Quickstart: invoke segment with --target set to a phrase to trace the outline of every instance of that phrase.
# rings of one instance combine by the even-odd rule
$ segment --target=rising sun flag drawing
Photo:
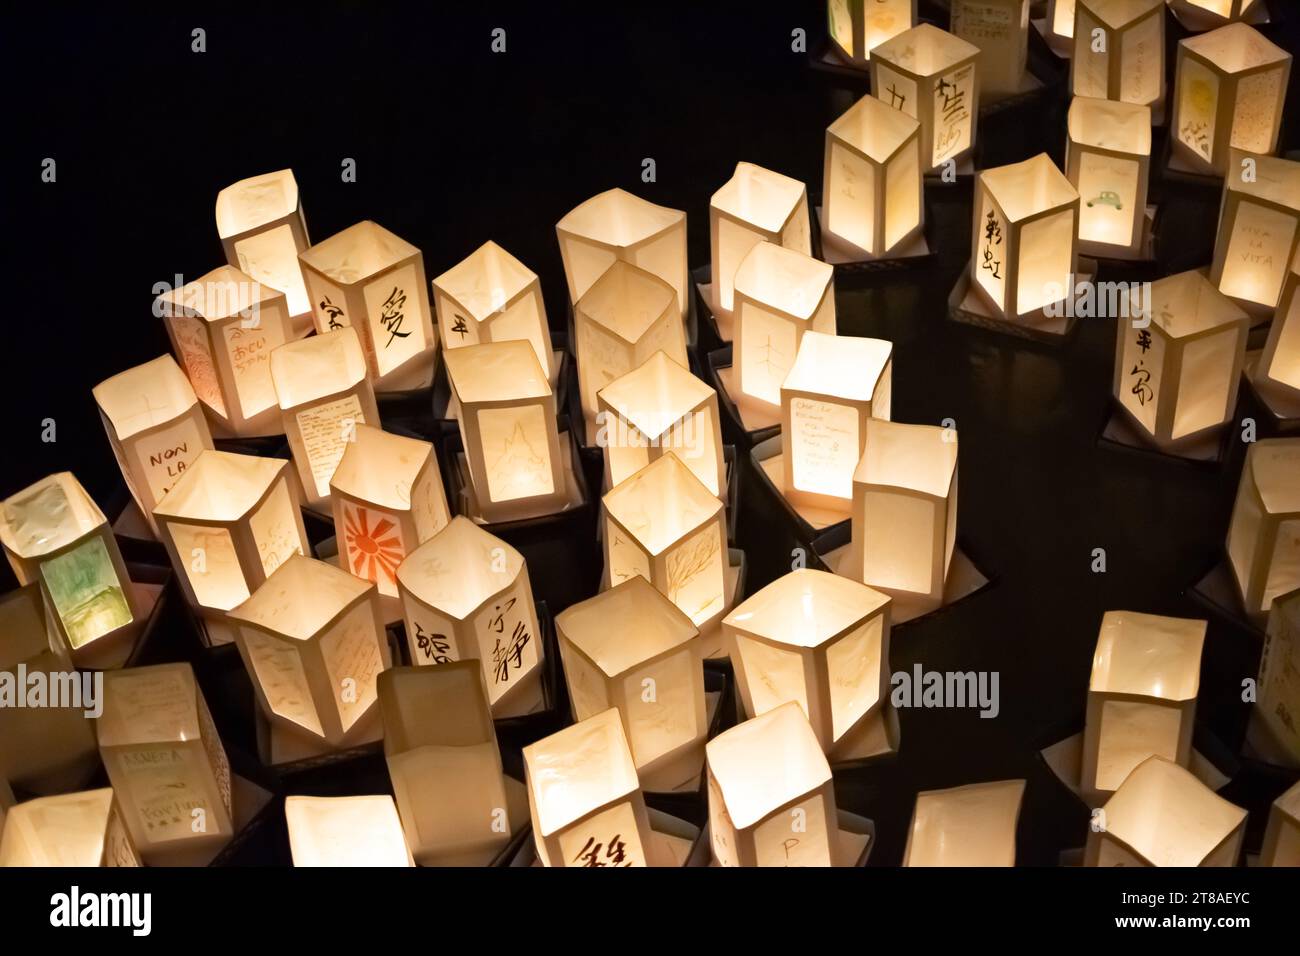
[[[395,571],[404,556],[401,540],[394,521],[386,517],[374,516],[362,509],[345,509],[345,538],[349,562],[355,574],[377,583],[381,582],[381,575],[390,584],[395,584]]]

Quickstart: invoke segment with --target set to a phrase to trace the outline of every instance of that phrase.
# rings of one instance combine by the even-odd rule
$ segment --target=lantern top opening
[[[677,456],[675,452],[669,451],[605,493],[603,504],[611,516],[636,537],[640,545],[652,555],[660,554],[706,520],[716,515],[722,509],[722,503]]]
[[[921,23],[872,48],[872,55],[920,76],[928,76],[945,71],[958,64],[979,54],[979,48],[956,35],[927,23]]]
[[[1139,155],[1149,155],[1151,150],[1151,111],[1150,106],[1075,95],[1071,102],[1068,113],[1069,139],[1084,146]]]
[[[480,663],[473,659],[447,662],[433,667],[394,667],[380,672],[377,678],[379,699],[385,732],[385,747],[388,752],[400,752],[422,746],[469,747],[495,742],[495,731]]]
[[[37,798],[17,804],[8,810],[8,818],[0,829],[0,867],[46,865],[77,867],[99,867],[104,855],[104,843],[114,796],[112,787]]]
[[[163,316],[185,315],[199,318],[209,323],[217,323],[238,317],[252,329],[260,325],[260,311],[263,305],[286,299],[283,293],[263,284],[230,265],[223,265],[179,289],[170,290],[158,296],[158,301],[163,304]]]
[[[1103,25],[1112,30],[1117,30],[1127,26],[1136,20],[1156,10],[1163,10],[1166,0],[1078,0],[1079,6],[1086,6]]]
[[[862,337],[833,335],[809,330],[802,336],[794,363],[783,384],[784,389],[828,395],[851,401],[870,401],[880,378],[892,357],[892,343],[886,340]]]
[[[732,177],[711,196],[711,206],[737,219],[752,223],[769,233],[779,233],[805,194],[805,187],[802,182],[751,163],[738,162]]]
[[[1089,691],[1164,698],[1170,700],[1190,700],[1197,696],[1206,621],[1176,618],[1125,611],[1107,611],[1103,617],[1092,667]]]
[[[237,521],[254,508],[284,469],[286,460],[239,454],[207,449],[185,470],[172,488],[154,508],[154,514],[173,519],[227,522]]]
[[[951,430],[942,427],[900,423],[872,418],[866,422],[865,452],[854,473],[853,482],[921,492],[936,498],[947,497],[956,468],[958,444],[954,433],[950,441],[945,437]]]
[[[629,796],[639,790],[639,780],[618,709],[612,708],[578,722],[522,749],[533,794],[537,823],[542,835],[548,837],[585,815],[620,798]]]
[[[676,303],[676,292],[672,287],[657,276],[623,260],[615,260],[577,301],[576,309],[628,343],[635,344],[658,319]]]
[[[457,619],[462,619],[513,584],[524,564],[523,556],[511,546],[463,516],[457,515],[440,531],[409,554],[397,568],[397,578],[403,587],[424,602]]]
[[[988,191],[992,193],[1003,212],[1013,222],[1018,222],[1050,209],[1078,201],[1078,193],[1045,152],[1024,161],[979,172],[980,180]]]
[[[292,169],[286,169],[241,180],[221,190],[216,198],[216,218],[219,236],[224,239],[241,234],[257,227],[284,218],[297,210],[299,201],[298,187]]]
[[[337,797],[295,796],[286,797],[284,810],[290,839],[292,859],[295,866],[336,866],[363,867],[412,865],[393,797],[386,795],[372,795]]]
[[[97,734],[101,746],[123,746],[162,743],[179,743],[201,739],[201,726],[198,709],[198,689],[192,668],[188,663],[174,663],[104,672],[102,712],[97,722]]]
[[[763,241],[756,244],[738,267],[734,281],[736,292],[767,306],[771,306],[796,319],[807,321],[815,315],[832,283],[833,267],[824,262],[772,242]]]
[[[608,678],[615,678],[637,666],[689,643],[699,632],[689,617],[639,574],[566,610],[557,617],[556,623],[567,639],[600,669]]]
[[[366,220],[347,228],[299,253],[301,260],[327,277],[341,284],[351,284],[388,269],[420,253],[415,246],[374,222]]]
[[[59,472],[43,478],[0,503],[0,541],[10,551],[23,558],[35,558],[58,550],[75,541],[105,523],[105,516],[71,472]]]
[[[1152,323],[1173,338],[1192,336],[1219,328],[1225,325],[1246,321],[1247,314],[1224,295],[1198,269],[1155,280],[1150,287],[1148,306]],[[1135,297],[1141,294],[1136,289],[1129,294]]]
[[[531,343],[526,340],[510,340],[470,345],[446,350],[444,357],[451,385],[459,402],[471,404],[516,401],[542,398],[551,395],[551,389]]]
[[[536,275],[521,262],[494,241],[489,240],[464,259],[433,280],[433,285],[452,298],[478,322],[484,321],[500,310],[536,280]]]
[[[375,584],[357,577],[329,563],[295,552],[278,567],[250,597],[229,612],[230,618],[300,641],[311,640],[343,610],[376,588]]]
[[[33,583],[0,596],[0,668],[11,668],[21,661],[26,661],[55,649],[47,626],[46,619],[39,585]]]
[[[623,247],[636,245],[661,233],[685,219],[685,212],[652,203],[620,188],[613,188],[590,198],[566,214],[557,225],[557,230],[582,236],[607,245]]]
[[[1013,866],[1015,862],[1015,837],[1020,808],[1026,781],[1021,778],[960,786],[948,789],[918,792],[908,843],[908,861],[910,866],[993,865]]]
[[[352,388],[368,376],[366,362],[355,328],[345,327],[333,331],[290,342],[272,350],[270,357],[270,367],[279,405],[286,409]]]
[[[1229,169],[1243,169],[1243,160],[1248,158],[1254,162],[1255,176],[1249,180],[1242,176],[1228,176],[1225,180],[1225,189],[1266,200],[1300,212],[1300,162],[1245,151],[1234,148],[1230,151]]]
[[[1211,63],[1221,72],[1234,73],[1280,63],[1290,59],[1290,54],[1272,43],[1257,30],[1243,22],[1234,22],[1209,32],[1188,37],[1180,41],[1182,45]]]
[[[390,433],[371,425],[357,423],[330,481],[330,489],[394,511],[405,511],[411,507],[411,491],[422,470],[430,460],[433,446],[429,442]]]
[[[895,109],[874,95],[865,95],[830,125],[828,133],[853,149],[882,165],[913,137],[919,134],[920,122],[901,110]]]
[[[658,436],[711,396],[714,390],[660,350],[635,369],[609,383],[598,394],[623,418],[648,437]]]
[[[171,355],[165,355],[110,377],[94,387],[92,391],[98,405],[111,424],[118,439],[124,440],[155,425],[174,419],[195,405],[197,400],[192,385]]]
[[[845,633],[890,603],[889,597],[865,585],[836,574],[803,567],[787,573],[748,598],[725,617],[724,624],[776,642],[804,648],[816,648]]]
[[[1300,512],[1300,438],[1278,438],[1258,441],[1251,445],[1247,457],[1247,465],[1266,512],[1270,514],[1286,514]]]

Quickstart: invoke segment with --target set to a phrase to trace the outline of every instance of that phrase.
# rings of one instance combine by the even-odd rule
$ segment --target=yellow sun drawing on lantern
[[[391,584],[395,584],[395,570],[404,557],[404,550],[394,521],[386,517],[372,514],[364,509],[345,509],[345,538],[349,562],[354,574],[381,584],[380,574]]]

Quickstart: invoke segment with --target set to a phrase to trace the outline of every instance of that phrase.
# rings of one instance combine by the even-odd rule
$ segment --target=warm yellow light
[[[285,293],[290,316],[309,314],[311,308],[297,255],[310,245],[293,170],[286,169],[242,180],[221,190],[216,198],[216,222],[228,263],[264,285]]]
[[[811,254],[809,221],[806,189],[803,183],[754,164],[739,162],[731,179],[714,193],[710,202],[711,277],[714,310],[729,314],[733,308],[734,279],[738,268],[756,244],[767,241],[805,255]]]
[[[1260,865],[1293,867],[1300,866],[1300,783],[1297,783],[1277,798],[1271,806],[1259,861]]]
[[[393,798],[387,795],[327,797],[290,796],[285,799],[285,815],[294,867],[409,867],[415,865],[406,844]]]
[[[859,65],[865,64],[869,59],[873,48],[912,26],[916,20],[916,0],[827,0],[828,34],[839,55]]]
[[[1256,384],[1300,400],[1300,245],[1298,245],[1282,289],[1256,375]]]
[[[981,50],[978,66],[982,91],[1007,96],[1022,92],[1026,87],[1030,0],[951,0],[950,29],[954,35],[975,45]]]
[[[1247,615],[1261,622],[1275,598],[1300,587],[1300,438],[1282,439],[1259,440],[1248,446],[1227,538],[1228,560]]]
[[[906,867],[1009,867],[1015,865],[1017,826],[1026,780],[1014,779],[917,793],[903,863]]]
[[[129,867],[142,865],[115,800],[113,788],[100,789],[29,800],[11,808],[7,813],[0,807],[0,867]]]
[[[1066,170],[1067,177],[1080,196],[1078,237],[1084,244],[1095,244],[1094,252],[1117,251],[1137,253],[1143,240],[1148,187],[1151,140],[1151,114],[1149,106],[1076,96],[1069,107]]]
[[[1164,99],[1164,0],[1076,0],[1076,30],[1071,65],[1071,87],[1073,95],[1113,100],[1156,108]]]
[[[1293,257],[1300,253],[1300,163],[1262,155],[1249,154],[1233,149],[1230,153],[1229,167],[1233,174],[1226,176],[1211,277],[1221,292],[1251,307],[1271,310],[1278,305]]]
[[[1266,737],[1292,766],[1300,767],[1300,729],[1292,715],[1300,712],[1300,669],[1295,664],[1300,658],[1300,589],[1276,597],[1272,602],[1267,621],[1267,633],[1261,657],[1258,682],[1258,691],[1254,715],[1259,721]]]

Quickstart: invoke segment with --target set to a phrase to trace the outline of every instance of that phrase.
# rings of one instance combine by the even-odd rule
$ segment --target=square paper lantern
[[[287,169],[242,180],[219,191],[216,202],[216,221],[227,262],[260,283],[285,293],[290,316],[309,316],[311,308],[298,257],[310,244],[295,177],[292,170]]]
[[[874,257],[884,256],[918,234],[923,226],[923,206],[919,123],[905,112],[892,109],[874,96],[865,96],[826,129],[822,219],[826,233]]]
[[[1265,392],[1280,395],[1300,404],[1300,246],[1298,246],[1289,268],[1269,331],[1267,340],[1255,373],[1255,385]]]
[[[698,777],[703,761],[703,747],[708,732],[700,634],[689,618],[642,577],[636,576],[566,610],[556,617],[557,633],[575,721],[582,721],[614,708],[619,713],[642,787],[665,792],[685,786]]]
[[[711,280],[714,309],[728,315],[733,309],[734,279],[739,266],[756,244],[767,241],[806,255],[811,255],[810,228],[806,187],[803,183],[753,164],[741,162],[736,165],[732,178],[712,195],[710,203]]]
[[[488,700],[498,717],[512,713],[539,683],[544,654],[525,559],[516,549],[463,516],[455,516],[444,529],[409,554],[397,570],[397,583],[402,602],[410,660],[417,665],[433,665],[474,658],[480,661],[488,689]]]
[[[189,381],[171,356],[166,355],[118,374],[95,386],[93,393],[111,445],[127,486],[146,521],[156,530],[151,510],[203,450],[213,448],[213,443],[208,424]]]
[[[930,172],[948,162],[959,163],[970,155],[975,143],[980,81],[978,66],[980,48],[927,23],[923,23],[880,45],[871,61],[872,94],[888,105],[918,120],[920,124],[921,164],[923,171]]]
[[[541,515],[559,509],[567,499],[562,453],[557,429],[555,396],[528,341],[514,340],[454,348],[447,353],[446,365],[478,514],[491,523]]]
[[[313,309],[315,328],[320,334],[348,325],[358,330],[376,392],[394,391],[417,386],[436,358],[437,339],[434,334],[421,250],[373,222],[364,220],[301,252],[299,257]]]
[[[1142,105],[1158,110],[1164,102],[1164,0],[1076,0],[1076,20],[1071,68],[1071,90],[1074,95]]]
[[[602,388],[598,393],[597,444],[604,449],[605,485],[612,488],[648,464],[669,452],[677,456],[713,494],[722,497],[726,486],[717,392],[692,374],[683,364],[660,350],[643,363]]]
[[[128,832],[146,864],[171,865],[208,859],[232,837],[231,774],[227,756],[189,663],[173,663],[104,673],[102,713],[96,724],[101,757],[121,807]]]
[[[684,367],[688,362],[685,332],[673,287],[653,274],[620,260],[614,262],[587,290],[574,306],[574,342],[582,410],[588,421],[594,421],[598,410],[597,392],[616,379],[639,367],[657,352],[663,351],[675,362]]]
[[[1272,311],[1278,304],[1293,259],[1300,249],[1300,163],[1261,155],[1248,155],[1233,148],[1224,186],[1211,278],[1220,291],[1249,309]]]
[[[223,613],[244,601],[291,555],[310,553],[295,488],[290,479],[288,461],[205,450],[154,510],[162,539],[190,606]]]
[[[6,813],[0,808],[0,867],[136,867],[142,864],[126,827],[112,787],[100,789],[39,798],[19,804]]]
[[[428,442],[389,433],[368,425],[357,427],[330,482],[335,532],[345,568],[358,577],[377,583],[381,594],[397,598],[396,571],[405,556],[444,528],[451,518],[434,447]]]
[[[132,586],[116,540],[105,516],[72,474],[64,471],[44,478],[0,503],[0,539],[19,584],[38,583],[61,644],[77,666],[90,666],[107,652],[133,641],[144,611]]]
[[[1042,316],[1045,309],[1072,294],[1076,269],[1077,229],[1080,195],[1045,153],[1021,162],[978,172],[974,211],[971,270],[972,283],[1006,319],[1029,324]]]
[[[852,543],[864,583],[893,597],[909,598],[931,608],[942,603],[946,576],[955,546],[957,513],[957,436],[951,430],[933,426],[897,423],[870,417],[865,421],[865,452],[853,476]]]
[[[614,262],[621,261],[653,274],[674,289],[679,316],[688,311],[688,283],[686,213],[651,203],[616,187],[589,199],[565,214],[556,227],[571,303],[577,303]]]
[[[709,830],[714,862],[723,867],[825,867],[840,864],[837,848],[837,810],[830,768],[813,728],[797,703],[791,700],[718,735],[706,745]]]
[[[1010,867],[1016,864],[1016,832],[1026,780],[1016,779],[961,786],[944,790],[922,791],[917,794],[903,860],[904,867]]]
[[[1237,174],[1228,168],[1231,148],[1269,155],[1276,151],[1292,56],[1245,23],[1233,23],[1208,33],[1188,37],[1179,41],[1171,125],[1173,156],[1200,173],[1231,177]]]
[[[1300,589],[1274,598],[1270,609],[1260,665],[1255,713],[1261,721],[1268,737],[1293,767],[1300,767],[1300,678],[1300,616]]]
[[[489,240],[462,261],[433,280],[434,303],[444,349],[489,342],[522,339],[530,342],[548,379],[553,379],[557,372],[540,284],[537,275],[496,243]]]
[[[892,376],[892,343],[878,339],[829,335],[810,331],[803,335],[794,364],[781,387],[784,482],[784,495],[794,504],[849,512],[853,496],[853,476],[865,449],[867,420],[872,417],[890,419]]]
[[[1169,0],[1169,6],[1179,16],[1188,15],[1189,19],[1187,23],[1189,29],[1203,29],[1202,24],[1207,24],[1215,27],[1239,20],[1265,6],[1266,0]]]
[[[270,352],[294,338],[284,294],[260,283],[231,266],[221,266],[196,281],[159,296],[154,308],[164,319],[173,348],[211,422],[224,436],[253,437],[280,434],[281,421],[270,369]]]
[[[1092,255],[1134,256],[1141,251],[1145,236],[1151,142],[1151,112],[1149,106],[1078,96],[1070,102],[1065,174],[1080,196],[1078,234],[1080,251]]]
[[[230,612],[241,657],[256,690],[259,703],[267,719],[293,731],[304,731],[339,750],[359,740],[369,728],[363,723],[377,699],[376,678],[391,662],[375,585],[323,561],[295,554],[273,572],[251,597]]]
[[[1011,95],[1024,91],[1028,51],[1030,0],[952,0],[950,27],[952,34],[978,47],[981,52],[978,65],[982,94]]]
[[[417,864],[428,866],[486,865],[506,844],[520,821],[510,821],[501,758],[481,667],[474,660],[452,661],[436,668],[392,667],[378,676],[378,695],[384,726],[384,750],[402,827]]]
[[[1084,735],[1081,785],[1086,794],[1108,794],[1116,790],[1134,768],[1153,753],[1185,767],[1190,763],[1194,720],[1206,621],[1109,610],[1103,617],[1092,665]]]
[[[1047,9],[1045,38],[1052,49],[1068,57],[1073,49],[1074,25],[1076,9],[1076,0],[1049,0]]]
[[[611,708],[522,748],[537,855],[547,867],[624,867],[657,865],[658,861],[635,763],[618,709]]]
[[[1149,313],[1149,324],[1141,327],[1123,318],[1119,321],[1113,391],[1120,405],[1157,446],[1170,447],[1204,436],[1225,425],[1235,408],[1249,325],[1246,315],[1213,287],[1200,272],[1192,271],[1151,282],[1145,303],[1140,306]]]
[[[789,701],[796,701],[807,715],[822,748],[830,754],[876,715],[887,699],[889,682],[890,597],[861,584],[829,572],[804,568],[787,573],[741,603],[723,619],[723,630],[731,654],[745,714],[757,717]]]
[[[1300,783],[1297,783],[1277,798],[1271,806],[1258,865],[1278,867],[1300,867]]]
[[[871,50],[880,43],[913,26],[916,20],[916,0],[827,0],[828,32],[833,49],[838,55],[860,67],[864,67],[870,59]]]
[[[1089,828],[1083,865],[1097,867],[1230,867],[1238,865],[1247,812],[1218,796],[1187,769],[1160,756],[1152,756],[1136,766],[1100,810],[1105,825]]]
[[[725,563],[727,556],[724,506],[674,453],[657,459],[607,492],[602,499],[604,517],[603,544],[608,585],[612,586],[638,575],[646,578],[703,630],[725,611]]]
[[[1262,621],[1275,598],[1300,587],[1300,438],[1260,440],[1249,444],[1228,532],[1227,547],[1228,560],[1246,612],[1253,620]]]
[[[293,865],[299,867],[411,867],[414,863],[407,845],[393,798],[384,794],[376,795],[333,797],[290,796],[285,799],[285,815]]]

